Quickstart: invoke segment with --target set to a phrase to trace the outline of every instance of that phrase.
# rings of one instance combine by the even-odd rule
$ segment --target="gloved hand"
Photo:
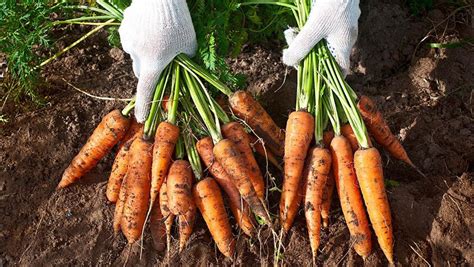
[[[283,61],[286,65],[293,66],[297,65],[311,50],[322,38],[327,40],[329,49],[342,69],[345,75],[349,72],[350,66],[350,58],[351,50],[357,40],[358,28],[358,20],[360,16],[359,0],[314,0],[309,17],[306,23],[299,33],[294,29],[291,28],[285,31],[285,35],[289,48],[283,51]]]
[[[144,122],[148,116],[155,87],[160,75],[166,66],[180,53],[184,53],[191,57],[194,56],[197,46],[196,36],[189,11],[185,0],[133,0],[132,4],[124,11],[124,18],[119,29],[122,46],[125,52],[129,53],[133,61],[133,69],[135,76],[139,79],[137,89],[135,112],[135,116],[138,122]]]

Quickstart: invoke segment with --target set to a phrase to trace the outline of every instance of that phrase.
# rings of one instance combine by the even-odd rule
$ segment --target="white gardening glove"
[[[197,47],[196,36],[187,4],[185,0],[133,0],[132,4],[124,11],[124,18],[119,29],[122,46],[125,52],[129,53],[133,61],[133,70],[138,80],[135,111],[135,116],[138,122],[144,122],[148,115],[155,87],[160,75],[166,66],[180,53],[184,53],[191,57],[195,54]]]
[[[321,39],[326,39],[332,54],[342,69],[345,75],[349,72],[350,66],[350,56],[352,48],[357,40],[358,28],[358,20],[360,16],[359,0],[314,0],[307,22],[298,34],[295,29],[291,28],[285,31],[285,35],[289,48],[283,51],[283,61],[286,65],[295,66],[302,60]]]

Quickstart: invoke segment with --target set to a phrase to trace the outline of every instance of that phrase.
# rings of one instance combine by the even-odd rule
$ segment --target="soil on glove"
[[[111,153],[77,184],[56,193],[55,188],[64,170],[104,115],[114,108],[121,108],[125,105],[119,100],[105,101],[90,97],[74,89],[71,84],[94,95],[121,98],[131,97],[136,84],[128,57],[121,49],[107,47],[105,33],[101,33],[48,66],[43,73],[46,83],[40,87],[41,94],[47,96],[48,104],[40,109],[7,105],[4,109],[10,120],[0,128],[0,265],[82,265],[152,265],[169,263],[173,265],[241,265],[272,264],[275,241],[268,229],[263,229],[253,241],[234,231],[238,239],[237,254],[232,262],[221,255],[212,241],[202,218],[198,219],[188,247],[181,254],[177,254],[177,240],[173,240],[169,258],[153,249],[150,235],[146,232],[141,251],[138,245],[130,247],[122,235],[114,236],[112,228],[113,205],[107,203],[104,190],[115,154]],[[435,36],[443,42],[456,42],[473,34],[473,28],[459,23],[460,17],[450,17],[452,9],[434,9],[424,18],[412,17],[400,1],[369,1],[362,1],[359,40],[353,52],[353,72],[347,79],[358,93],[371,96],[383,112],[393,132],[398,135],[413,161],[427,175],[425,179],[414,170],[383,152],[385,176],[389,185],[387,189],[392,211],[397,265],[409,266],[463,266],[474,265],[473,235],[474,223],[474,188],[472,183],[474,154],[473,90],[474,86],[474,50],[468,45],[445,49],[429,49],[426,42],[419,43],[426,35]],[[256,94],[282,128],[294,104],[295,72],[280,64],[282,44],[269,44],[265,46],[247,46],[238,58],[229,60],[234,70],[248,75],[248,90]],[[325,265],[383,266],[387,263],[374,237],[374,251],[365,262],[354,252],[338,201],[334,197],[330,226],[322,231],[322,241],[317,261]],[[304,217],[301,212],[284,242],[286,249],[279,257],[281,264],[299,266],[312,264]],[[275,191],[269,195],[272,213],[277,214],[279,194]],[[269,168],[275,183],[281,186],[281,173]],[[82,34],[88,28],[75,29],[74,34]],[[63,40],[57,46],[63,46],[71,40]],[[439,28],[432,28],[443,21]]]

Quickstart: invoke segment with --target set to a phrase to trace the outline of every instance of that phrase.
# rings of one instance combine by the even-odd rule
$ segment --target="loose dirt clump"
[[[110,109],[123,107],[121,101],[101,101],[74,90],[67,82],[94,95],[123,98],[131,97],[136,84],[129,58],[120,49],[108,47],[103,32],[48,66],[43,73],[46,83],[39,88],[43,95],[47,95],[48,105],[31,111],[8,105],[5,110],[10,122],[0,126],[0,265],[123,265],[128,257],[128,264],[151,265],[170,263],[174,265],[232,265],[231,261],[223,258],[216,249],[202,219],[198,220],[188,248],[181,254],[177,254],[177,242],[173,241],[170,259],[153,251],[150,237],[145,235],[141,258],[139,246],[130,248],[122,236],[114,236],[112,229],[113,206],[108,204],[105,197],[105,187],[114,155],[109,155],[88,175],[77,184],[55,193],[55,188],[63,171],[99,121]],[[452,10],[436,9],[426,18],[412,17],[400,1],[374,1],[362,1],[359,39],[353,54],[353,73],[347,78],[357,92],[371,96],[382,110],[394,133],[398,135],[415,163],[428,177],[423,177],[406,165],[383,154],[385,176],[391,182],[388,191],[394,223],[396,265],[405,266],[463,266],[474,265],[473,236],[474,191],[473,187],[474,133],[473,113],[474,61],[472,47],[467,45],[446,49],[428,49],[421,41],[440,22],[445,20]],[[262,102],[282,127],[287,115],[294,105],[295,79],[294,71],[283,66],[280,61],[282,47],[275,44],[263,46],[248,46],[240,56],[229,61],[234,69],[248,75],[248,89],[259,95]],[[318,262],[325,265],[382,266],[387,264],[378,246],[374,245],[374,252],[365,262],[352,251],[348,232],[337,199],[333,200],[330,226],[323,230]],[[240,235],[234,264],[251,266],[273,262],[274,241],[268,230],[263,230],[255,241]],[[280,264],[306,266],[312,262],[304,219],[302,212],[285,240],[286,250],[280,257]],[[465,37],[469,29],[459,24],[444,35],[442,41],[454,41]],[[277,215],[279,194],[273,191],[270,196],[271,212]],[[281,173],[270,169],[277,182],[281,185]]]

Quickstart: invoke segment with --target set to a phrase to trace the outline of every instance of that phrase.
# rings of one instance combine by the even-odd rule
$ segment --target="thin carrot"
[[[249,177],[256,192],[261,201],[264,201],[265,189],[265,183],[262,175],[258,165],[253,154],[252,150],[250,146],[250,141],[248,135],[245,131],[244,127],[239,123],[235,122],[231,122],[226,124],[222,127],[222,131],[224,138],[231,140],[235,144],[242,155],[245,158],[250,171],[251,171],[251,176]]]
[[[376,148],[370,148],[366,149],[359,149],[354,156],[354,164],[361,190],[373,229],[376,235],[381,248],[389,262],[393,264],[393,241],[392,222],[389,204],[384,185],[384,180],[382,162],[379,152]]]
[[[220,187],[224,190],[228,197],[230,208],[239,226],[246,235],[252,236],[254,231],[254,225],[249,208],[246,202],[242,201],[238,189],[233,183],[231,177],[226,173],[224,169],[215,159],[213,153],[213,142],[211,137],[205,137],[197,142],[196,147],[198,152],[206,167],[218,183]]]
[[[285,232],[288,232],[297,213],[299,203],[298,198],[298,190],[300,186],[305,160],[311,140],[313,139],[314,125],[314,118],[310,113],[303,111],[295,111],[290,114],[287,123],[285,143],[284,168],[284,177],[283,186],[280,203],[280,219],[282,227]]]
[[[156,204],[151,206],[153,206],[150,217],[150,230],[153,242],[153,247],[158,251],[162,251],[165,249],[166,243],[166,228],[164,223],[164,219],[160,208],[159,203],[154,203]],[[155,202],[159,202],[158,198]]]
[[[405,162],[414,168],[419,171],[419,170],[413,163],[409,157],[406,151],[400,142],[395,135],[393,135],[387,123],[384,119],[382,114],[377,108],[375,104],[369,97],[365,96],[361,96],[358,103],[358,107],[370,134],[373,136],[377,143],[381,145],[394,157],[400,160]]]
[[[244,120],[254,129],[258,136],[262,137],[266,146],[268,146],[270,150],[278,156],[282,156],[284,152],[284,144],[285,136],[283,131],[276,124],[270,116],[256,100],[246,91],[237,91],[229,97],[229,102],[234,113],[240,118]]]
[[[192,188],[193,176],[192,172],[191,167],[188,161],[184,160],[175,160],[171,165],[169,169],[167,180],[167,187],[168,203],[170,211],[175,215],[183,215],[187,213],[193,206],[193,202],[191,190]]]
[[[130,124],[130,119],[122,115],[119,110],[113,110],[105,116],[89,138],[86,143],[72,161],[65,171],[57,187],[58,189],[66,187],[77,181],[91,170],[112,148],[116,144],[125,136]]]
[[[334,175],[337,189],[343,214],[351,236],[355,251],[365,259],[371,252],[372,248],[371,236],[367,216],[364,207],[362,198],[357,181],[356,174],[353,165],[353,154],[351,146],[348,140],[342,136],[335,136],[331,143],[331,149]]]
[[[127,134],[124,138],[124,142],[120,146],[114,161],[107,185],[106,194],[107,199],[112,203],[116,202],[119,196],[120,188],[122,184],[122,181],[127,172],[129,157],[129,149],[134,139],[137,138],[143,134],[143,126],[137,123],[133,123],[129,130]],[[135,135],[129,136],[130,131]]]
[[[351,145],[353,151],[356,152],[359,147],[359,145],[357,139],[353,130],[349,123],[342,125],[340,131],[341,129],[341,134],[346,138],[347,138]]]
[[[129,127],[125,135],[118,144],[117,147],[117,151],[119,151],[124,144],[135,136],[136,136],[137,132],[142,131],[143,126],[144,125],[139,123],[133,118],[131,118],[131,122]]]
[[[147,211],[149,204],[152,157],[153,147],[153,143],[142,138],[136,138],[133,142],[130,149],[130,157],[129,166],[127,172],[127,192],[121,223],[122,231],[130,244],[135,242],[140,238],[145,222]]]
[[[323,190],[324,190],[328,176],[331,170],[331,155],[329,150],[327,149],[317,147],[312,149],[310,157],[309,166],[310,171],[308,177],[305,198],[304,208],[311,248],[313,256],[313,261],[314,263],[320,243],[321,214]]]
[[[164,180],[168,173],[169,167],[171,163],[174,150],[176,143],[177,143],[180,131],[178,127],[170,123],[166,122],[161,122],[158,126],[156,131],[155,138],[155,142],[153,150],[152,178],[151,182],[150,203],[154,203],[160,191],[160,188]]]
[[[162,214],[164,220],[166,235],[167,249],[169,250],[170,248],[171,236],[171,230],[175,215],[170,212],[169,208],[169,204],[167,192],[167,181],[164,181],[160,189],[159,196],[159,200],[160,210]]]
[[[197,207],[199,208],[213,238],[216,243],[218,248],[221,253],[230,258],[234,254],[235,246],[235,241],[232,234],[227,214],[225,210],[224,203],[218,186],[214,179],[210,178],[206,178],[195,184],[193,191],[194,199]]]
[[[121,222],[123,213],[123,209],[125,204],[125,200],[127,195],[127,186],[126,188],[127,180],[127,176],[125,176],[122,181],[122,186],[121,184],[120,190],[119,197],[116,203],[114,214],[113,222],[113,226],[114,234],[118,234],[121,229]]]
[[[333,170],[331,169],[327,180],[326,185],[323,190],[322,203],[321,211],[322,223],[324,228],[328,227],[329,223],[329,215],[331,203],[335,185]],[[323,137],[323,142],[325,146],[325,147],[329,148],[331,142],[334,137],[334,133],[331,131],[325,131]]]
[[[263,201],[259,199],[253,186],[249,178],[251,176],[251,172],[244,156],[240,152],[235,144],[231,140],[223,139],[214,146],[213,151],[216,159],[223,167],[227,174],[229,174],[240,193],[240,194],[249,205],[254,213],[261,217],[270,225],[272,224],[268,211]]]
[[[250,140],[250,144],[253,149],[261,156],[267,159],[273,165],[280,170],[282,170],[282,168],[280,165],[279,161],[272,151],[270,151],[270,149],[267,150],[264,145],[264,144],[263,140],[259,139],[250,133],[248,136]]]
[[[193,230],[194,223],[196,215],[196,208],[193,199],[192,204],[185,214],[181,215],[178,216],[179,230],[179,251],[182,252],[192,234]]]

